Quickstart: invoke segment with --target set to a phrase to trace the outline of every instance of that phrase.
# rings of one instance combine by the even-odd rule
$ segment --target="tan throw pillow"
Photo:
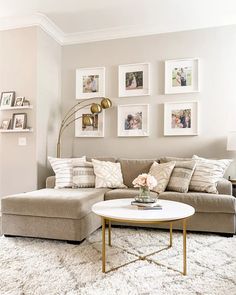
[[[73,187],[73,167],[76,166],[82,162],[85,162],[86,158],[85,157],[77,158],[58,158],[48,157],[48,159],[50,163],[55,174],[55,179],[56,177],[55,183],[55,187],[56,189],[63,188],[69,188]]]
[[[223,177],[232,160],[227,159],[217,160],[213,160],[209,159],[201,158],[195,155],[194,154],[193,158],[196,162],[196,168],[193,174],[190,184],[189,190],[194,191],[201,192],[214,193],[218,193],[216,186],[217,186],[217,182]]]
[[[149,174],[153,176],[154,176],[157,181],[157,186],[153,188],[153,191],[157,192],[159,194],[165,191],[165,190],[167,186],[172,172],[175,166],[176,161],[167,162],[169,163],[164,163],[160,164],[155,161],[154,161],[149,171]]]
[[[80,163],[78,166],[73,168],[73,188],[94,188],[95,186],[95,177],[93,165],[91,162],[83,162],[85,163]]]
[[[94,169],[94,172],[96,176],[95,181],[95,187],[98,188],[123,188],[127,187],[123,184],[123,178],[121,170],[121,166],[120,163],[115,163],[107,161],[101,161],[93,159],[92,160],[93,165]]]
[[[168,191],[174,191],[184,193],[188,192],[189,186],[196,164],[197,163],[193,160],[189,161],[176,161],[176,163],[170,178],[167,188]]]

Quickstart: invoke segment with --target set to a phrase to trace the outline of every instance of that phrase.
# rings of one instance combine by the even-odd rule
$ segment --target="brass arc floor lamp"
[[[89,106],[90,106],[90,110],[93,115],[101,113],[104,109],[110,108],[112,105],[111,99],[103,97],[102,96],[100,104],[98,103],[90,102],[96,99],[96,100],[99,98],[92,98],[80,101],[77,103],[67,111],[61,123],[58,136],[57,145],[57,157],[60,158],[61,156],[61,141],[62,135],[66,128],[74,122],[79,119],[82,119],[82,122],[84,126],[92,126],[94,123],[94,118],[89,115],[75,117],[77,112]],[[85,104],[83,103],[88,102],[90,103]]]

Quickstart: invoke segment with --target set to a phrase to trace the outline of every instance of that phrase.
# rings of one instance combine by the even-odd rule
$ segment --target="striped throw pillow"
[[[191,180],[189,190],[193,191],[202,192],[214,193],[218,193],[217,188],[217,183],[224,175],[232,160],[228,159],[216,160],[202,158],[195,155],[192,157],[196,162],[196,168],[194,172],[193,176]]]
[[[82,162],[85,162],[86,158],[85,157],[79,158],[58,158],[48,157],[48,159],[51,165],[56,177],[55,186],[55,188],[59,189],[60,188],[71,188],[73,185],[73,167],[78,165]]]
[[[73,187],[76,188],[94,188],[95,186],[95,177],[93,165],[91,162],[83,162],[85,163],[81,163],[78,166],[73,168]]]
[[[189,161],[176,161],[176,163],[170,178],[167,188],[168,191],[174,191],[184,193],[188,192],[190,182],[196,165],[196,162],[193,160]]]

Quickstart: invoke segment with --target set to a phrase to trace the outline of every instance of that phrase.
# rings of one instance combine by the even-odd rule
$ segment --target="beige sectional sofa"
[[[97,189],[93,188],[79,189],[54,189],[55,180],[54,176],[48,178],[46,182],[46,188],[41,190],[15,195],[7,196],[2,199],[2,233],[5,235],[35,237],[73,241],[81,241],[101,226],[101,222],[100,218],[91,212],[92,205],[100,201],[121,198],[130,198],[137,195],[137,189],[134,189],[131,181],[141,173],[148,172],[152,164],[155,159],[145,160],[137,160],[108,158],[103,160],[116,161],[120,161],[124,183],[129,188],[121,189]],[[195,215],[188,221],[188,229],[194,231],[203,231],[221,233],[231,235],[235,233],[236,202],[236,198],[232,196],[232,184],[224,178],[219,182],[217,187],[219,194],[200,193],[196,192],[181,193],[166,191],[158,196],[161,199],[172,200],[186,203],[192,205],[196,211]],[[181,225],[175,222],[174,229],[180,229]],[[157,227],[166,227],[164,225]]]

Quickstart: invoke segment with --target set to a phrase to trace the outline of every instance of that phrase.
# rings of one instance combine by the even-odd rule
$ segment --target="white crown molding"
[[[212,23],[204,24],[196,26],[196,25],[189,26],[184,27],[182,26],[178,28],[170,26],[169,28],[161,28],[157,26],[153,25],[140,25],[128,26],[116,27],[99,30],[87,31],[75,33],[65,33],[52,21],[45,15],[40,13],[31,15],[14,17],[4,18],[0,18],[0,31],[3,30],[14,29],[18,28],[34,26],[38,26],[41,28],[53,38],[61,45],[67,45],[87,43],[101,41],[116,39],[126,38],[150,35],[167,33],[185,31],[200,29],[223,26],[236,24],[235,19],[229,18],[221,21],[217,20],[217,23]]]
[[[0,31],[21,28],[34,26],[38,26],[41,28],[53,38],[60,44],[63,45],[64,33],[64,32],[59,29],[47,16],[43,14],[37,13],[37,14],[22,16],[4,18],[0,18]]]

